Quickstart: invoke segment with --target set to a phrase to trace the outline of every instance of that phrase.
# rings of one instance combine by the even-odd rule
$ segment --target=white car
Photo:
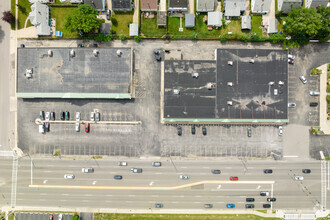
[[[60,214],[59,213],[58,220],[62,220],[63,216],[64,215]]]
[[[303,181],[304,180],[303,176],[295,176],[295,180],[298,181]]]
[[[50,112],[46,112],[46,116],[45,117],[46,121],[49,121],[50,119]]]
[[[295,56],[290,54],[288,54],[288,58],[294,60],[295,58]]]
[[[288,103],[288,107],[291,108],[292,108],[296,107],[296,103]]]
[[[180,179],[185,180],[191,178],[189,176],[185,175],[180,175]]]
[[[90,117],[91,121],[94,121],[95,119],[95,112],[91,112]]]
[[[76,123],[75,128],[76,132],[79,132],[80,130],[80,124],[78,123]]]
[[[127,162],[121,161],[122,162],[118,162],[118,166],[127,166]]]
[[[279,126],[279,136],[282,136],[283,132],[283,130],[282,126]]]
[[[85,173],[93,173],[94,172],[94,168],[82,168],[82,172]]]
[[[307,82],[306,78],[304,76],[300,76],[299,79],[303,82],[301,83],[306,84]]]
[[[80,121],[80,112],[76,112],[76,121]]]
[[[320,94],[320,92],[314,91],[310,91],[310,95],[313,96],[319,96]]]
[[[76,177],[72,174],[65,174],[64,177],[66,179],[73,179]]]

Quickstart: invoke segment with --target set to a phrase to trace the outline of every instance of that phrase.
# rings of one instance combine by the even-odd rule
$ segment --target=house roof
[[[203,12],[214,11],[216,2],[215,0],[197,0],[197,9],[195,9],[199,12]]]
[[[222,25],[222,20],[221,22],[222,16],[222,12],[217,11],[215,12],[208,12],[208,19],[207,24],[208,26],[212,26],[221,27]]]
[[[245,11],[246,7],[245,4],[245,0],[225,0],[225,16],[232,17],[239,17],[241,11]]]
[[[241,29],[247,29],[251,30],[251,17],[249,16],[242,16],[241,21]]]
[[[269,34],[273,33],[277,33],[278,31],[278,23],[277,19],[270,19],[268,20],[268,24],[267,33]]]
[[[101,23],[100,28],[100,32],[104,34],[110,34],[111,24],[109,23]]]
[[[49,3],[49,0],[30,0],[28,1],[32,4],[37,2],[42,3]]]
[[[105,0],[84,0],[84,4],[88,4],[92,6],[95,9],[99,11],[105,11]]]
[[[251,9],[252,13],[267,13],[269,12],[272,0],[252,0],[251,3]]]
[[[129,25],[129,36],[138,36],[138,31],[139,27],[138,29],[138,24],[133,23]]]
[[[303,2],[302,0],[281,0],[283,1],[282,3],[282,7],[278,9],[281,10],[282,10],[284,14],[288,14],[291,10],[293,8],[297,8],[302,6]],[[278,4],[280,4],[280,1],[278,1]]]
[[[187,8],[188,6],[188,0],[169,0],[168,6],[170,7],[168,8]]]
[[[188,27],[195,27],[195,15],[193,14],[185,14],[185,25],[186,29]]]
[[[120,10],[121,9],[127,10],[131,10],[131,0],[112,0],[112,9],[116,10],[116,9]]]
[[[72,3],[82,3],[84,1],[82,0],[68,0]]]
[[[167,12],[165,11],[158,11],[157,14],[157,25],[160,26],[167,26]]]
[[[314,8],[324,5],[326,8],[329,3],[329,0],[307,0],[305,3],[305,7],[307,8],[314,7]]]
[[[157,11],[158,1],[156,0],[141,0],[141,10],[144,11]]]
[[[36,26],[38,36],[39,35],[49,35],[51,34],[50,30],[49,21],[49,8],[47,5],[37,2],[31,5],[31,11],[29,14],[29,18],[32,25]]]

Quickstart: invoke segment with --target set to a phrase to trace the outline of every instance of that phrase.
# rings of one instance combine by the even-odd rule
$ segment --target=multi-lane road
[[[19,159],[18,165],[17,188],[15,206],[62,207],[133,209],[153,209],[156,203],[162,203],[165,209],[204,209],[204,204],[213,204],[213,209],[226,209],[226,204],[231,203],[236,205],[236,209],[245,209],[245,201],[247,197],[255,198],[255,209],[262,209],[262,204],[271,204],[274,209],[292,209],[315,210],[320,209],[321,195],[321,182],[320,161],[306,162],[290,162],[282,161],[278,162],[268,161],[222,161],[216,160],[212,161],[180,160],[161,160],[162,167],[152,167],[151,161],[129,160],[127,166],[117,166],[118,160],[78,160],[56,159],[35,159],[31,161],[29,157]],[[2,199],[1,205],[11,204],[11,179],[9,180],[11,166],[8,160],[2,160],[1,165],[1,175],[0,175]],[[260,196],[260,191],[267,191],[278,200],[272,204],[267,202],[265,197]],[[81,167],[94,167],[94,173],[82,173]],[[134,167],[143,169],[143,173],[133,173],[129,170]],[[64,179],[64,174],[75,174],[75,180]],[[294,181],[294,175],[304,176],[304,181]],[[211,173],[211,169],[221,169],[221,174],[217,175]],[[183,181],[178,177],[182,174],[187,175],[191,178]],[[273,174],[264,174],[263,169],[273,169]],[[123,180],[114,180],[113,175],[123,175]],[[234,182],[229,180],[229,176],[237,176],[239,180]],[[311,169],[311,174],[305,174],[301,172],[305,168]]]

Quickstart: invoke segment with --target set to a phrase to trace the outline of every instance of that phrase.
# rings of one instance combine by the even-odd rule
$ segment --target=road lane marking
[[[44,180],[43,183],[46,184],[48,180]]]
[[[217,189],[218,191],[221,187],[221,185],[218,185]]]
[[[95,185],[97,181],[93,181],[92,184]]]
[[[159,197],[159,195],[152,195],[152,197]]]
[[[152,180],[149,185],[150,186],[152,186],[154,182]]]
[[[29,187],[34,188],[48,188],[67,189],[99,189],[106,190],[104,189],[113,190],[173,190],[186,188],[199,185],[206,184],[229,184],[233,185],[250,184],[273,184],[276,182],[274,181],[199,181],[201,182],[196,182],[188,184],[181,185],[168,187],[147,187],[125,186],[88,186],[66,185],[29,185]]]

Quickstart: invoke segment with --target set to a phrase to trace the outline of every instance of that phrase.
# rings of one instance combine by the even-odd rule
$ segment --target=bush
[[[122,33],[119,37],[119,39],[123,41],[126,40],[126,36],[123,34]]]
[[[319,75],[323,72],[319,69],[315,68],[311,70],[310,74],[313,75]]]
[[[95,40],[101,42],[99,41],[103,41],[108,42],[112,40],[112,36],[104,34],[99,34],[94,37]]]
[[[135,35],[134,40],[139,43],[141,40],[141,36],[136,36]]]
[[[279,43],[284,41],[285,40],[285,36],[283,34],[275,33],[276,34],[271,34],[269,37],[269,41],[272,43]]]
[[[220,38],[220,42],[226,42],[227,40],[226,36],[222,35]]]
[[[71,217],[71,220],[79,220],[80,219],[78,215],[75,215]]]
[[[117,27],[118,26],[118,22],[116,18],[112,17],[110,19],[113,25]]]
[[[110,29],[110,33],[112,34],[116,34],[116,31],[114,29]]]
[[[222,18],[222,27],[225,29],[227,27],[225,18]]]
[[[59,156],[60,155],[60,151],[59,150],[55,150],[54,155],[55,156]]]
[[[330,92],[330,85],[327,85],[327,92]]]
[[[130,24],[134,23],[131,21],[129,21],[128,20],[127,25],[129,28]]]

